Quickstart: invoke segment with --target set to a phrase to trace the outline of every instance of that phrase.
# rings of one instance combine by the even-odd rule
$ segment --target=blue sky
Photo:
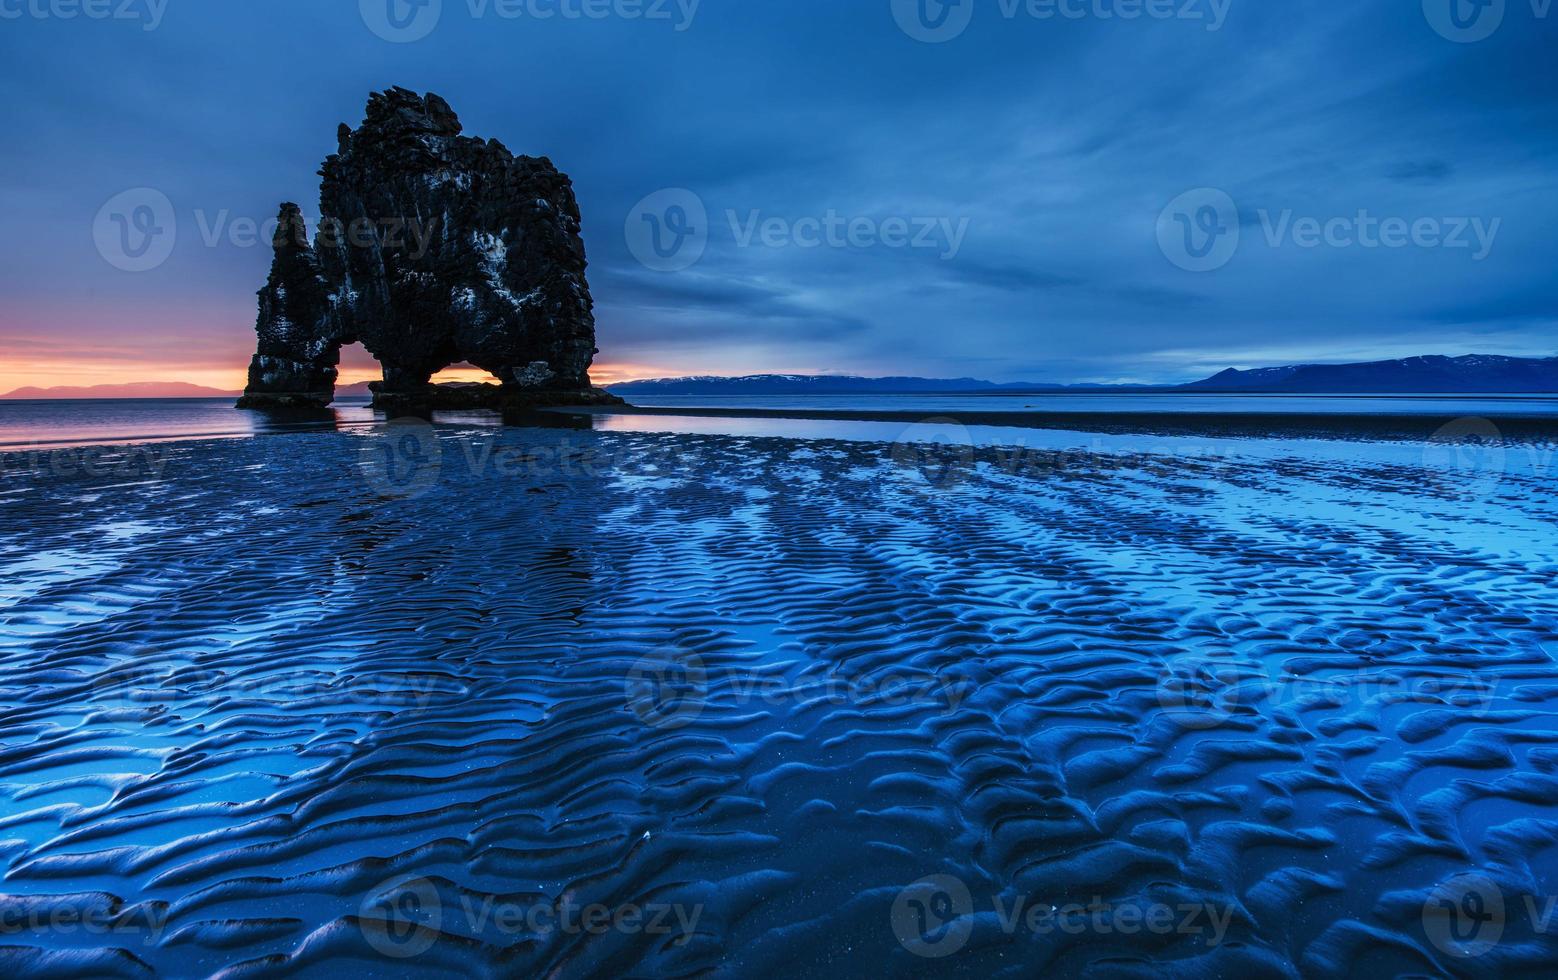
[[[995,380],[1181,380],[1233,366],[1462,352],[1553,355],[1558,306],[1552,232],[1558,213],[1558,27],[1543,0],[1507,0],[1479,10],[1464,0],[1356,0],[1347,4],[1250,0],[971,0],[943,8],[937,0],[668,0],[447,0],[420,9],[400,0],[272,0],[252,5],[191,0],[0,0],[0,74],[7,92],[3,200],[10,223],[0,243],[0,384],[136,378],[238,382],[252,344],[254,294],[269,267],[268,247],[243,224],[271,219],[284,198],[317,210],[317,171],[341,122],[358,123],[368,92],[396,85],[443,95],[473,133],[552,160],[573,177],[584,215],[605,377],[774,371],[988,377]],[[146,272],[118,269],[96,239],[109,200],[143,187],[165,196],[177,227],[171,255]],[[644,238],[670,204],[691,204],[690,252],[659,262]]]

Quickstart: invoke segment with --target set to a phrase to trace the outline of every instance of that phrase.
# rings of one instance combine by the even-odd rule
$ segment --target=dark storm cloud
[[[728,323],[732,319],[752,321],[793,320],[804,336],[815,334],[831,336],[865,330],[869,325],[860,318],[838,316],[826,308],[813,308],[782,290],[708,274],[659,275],[643,270],[607,270],[597,277],[592,290],[622,309],[720,316]]]

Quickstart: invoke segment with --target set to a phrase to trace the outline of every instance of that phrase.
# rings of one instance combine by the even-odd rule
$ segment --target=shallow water
[[[0,478],[0,851],[4,921],[44,924],[2,938],[10,968],[96,975],[262,973],[426,975],[1135,975],[1502,975],[1551,971],[1558,942],[1537,915],[1558,891],[1558,593],[1558,481],[1544,464],[1402,444],[1147,439],[1024,431],[1025,441],[845,438],[528,429],[403,423],[393,427],[117,449],[88,467],[9,467]],[[64,929],[62,909],[100,927]]]
[[[1263,414],[1390,414],[1497,417],[1503,415],[1558,416],[1558,397],[1498,395],[1304,395],[1071,393],[1061,394],[929,395],[925,394],[837,395],[725,397],[709,396],[662,396],[634,393],[630,400],[643,407],[905,411],[944,412],[1069,412]]]
[[[1287,396],[1070,394],[1003,396],[865,395],[795,397],[693,398],[634,396],[643,407],[848,411],[916,411],[931,416],[948,412],[1026,412],[1203,413],[1235,415],[1245,413],[1365,415],[1438,415],[1447,418],[1558,417],[1558,398],[1511,396]],[[352,428],[386,420],[362,398],[343,398],[328,410],[308,413],[238,411],[230,399],[155,399],[40,401],[0,401],[0,450],[26,447],[124,443],[195,438],[236,438],[319,429]],[[440,422],[500,425],[498,415],[488,412],[439,412]],[[768,434],[762,420],[751,420],[746,432]],[[684,425],[680,431],[701,431]]]
[[[262,434],[325,429],[373,422],[377,417],[365,399],[343,399],[327,412],[306,413],[262,413],[236,410],[233,399],[204,399],[0,400],[0,449],[41,446],[100,444],[197,438],[239,438]]]

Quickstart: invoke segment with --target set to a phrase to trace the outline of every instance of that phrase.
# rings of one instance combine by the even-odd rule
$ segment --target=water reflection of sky
[[[1138,434],[1120,435],[1053,429],[875,421],[600,414],[530,413],[516,416],[476,410],[434,412],[431,421],[450,432],[510,425],[593,429],[612,432],[673,433],[882,442],[937,442],[1032,449],[1162,453],[1176,455],[1293,455],[1293,440]],[[226,399],[0,402],[0,451],[199,439],[236,438],[324,429],[357,430],[386,420],[363,399],[343,399],[331,408],[308,411],[239,411]],[[975,409],[1014,410],[1029,407],[1059,411],[1180,411],[1441,414],[1459,416],[1558,416],[1558,398],[1399,398],[1134,395],[1060,396],[821,396],[815,399],[685,399],[702,407],[803,408],[802,402],[839,410],[910,409],[933,413]],[[1304,457],[1420,464],[1433,449],[1417,442],[1383,443],[1305,438]],[[1514,446],[1493,463],[1500,469],[1547,475],[1554,460],[1549,447]],[[1466,468],[1466,447],[1441,447],[1443,456],[1455,449],[1448,464]]]
[[[327,410],[308,412],[247,412],[237,410],[230,399],[15,401],[0,403],[0,448],[113,444],[118,442],[202,438],[239,438],[269,432],[297,431],[373,422],[375,415],[364,401],[345,401]]]
[[[1487,450],[1471,444],[1305,438],[1301,439],[1098,433],[1053,429],[926,423],[789,419],[710,418],[689,416],[600,415],[594,417],[595,429],[614,432],[674,433],[898,443],[932,443],[984,447],[1003,447],[1016,451],[1083,451],[1109,453],[1144,453],[1180,457],[1308,460],[1377,465],[1423,465],[1460,472],[1493,470],[1548,478],[1558,472],[1558,453],[1550,446],[1518,445]]]
[[[889,394],[732,397],[659,397],[635,393],[630,400],[643,407],[789,409],[855,411],[995,412],[1170,412],[1316,414],[1425,414],[1455,416],[1558,416],[1558,397],[1512,396],[1160,394],[1084,393],[1072,392],[1061,394],[964,395]]]

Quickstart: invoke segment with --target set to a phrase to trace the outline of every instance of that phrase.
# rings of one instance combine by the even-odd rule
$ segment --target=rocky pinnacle
[[[320,222],[310,242],[298,205],[282,204],[269,280],[259,293],[258,344],[241,407],[324,406],[333,401],[340,348],[359,341],[383,366],[383,382],[374,387],[384,402],[414,402],[432,395],[430,376],[449,365],[468,361],[498,378],[505,401],[529,405],[613,400],[591,386],[588,372],[597,348],[578,205],[569,179],[545,157],[516,156],[497,141],[463,136],[459,119],[443,99],[395,88],[371,96],[360,128],[339,127],[337,150],[321,166]]]

